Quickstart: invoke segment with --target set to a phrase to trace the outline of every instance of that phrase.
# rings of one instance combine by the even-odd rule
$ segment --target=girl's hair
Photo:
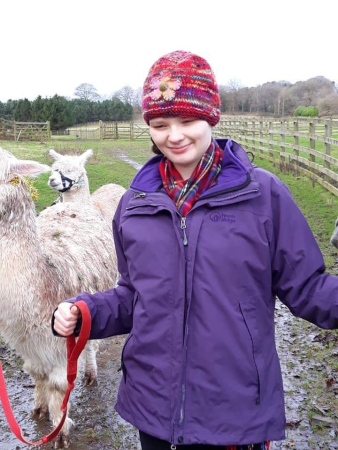
[[[151,139],[152,143],[152,145],[151,149],[154,154],[159,155],[163,155],[163,154],[156,145],[154,141],[152,140],[154,139]]]

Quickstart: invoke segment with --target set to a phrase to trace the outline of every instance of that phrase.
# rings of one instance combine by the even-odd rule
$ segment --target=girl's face
[[[210,145],[211,141],[211,127],[207,121],[197,119],[178,117],[162,117],[150,119],[150,133],[151,137],[160,151],[174,164],[184,180],[189,178],[203,155]]]

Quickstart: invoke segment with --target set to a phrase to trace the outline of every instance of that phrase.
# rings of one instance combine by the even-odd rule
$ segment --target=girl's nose
[[[172,142],[179,142],[183,140],[184,139],[184,135],[182,131],[181,127],[177,126],[173,126],[171,127],[170,127],[168,139]]]

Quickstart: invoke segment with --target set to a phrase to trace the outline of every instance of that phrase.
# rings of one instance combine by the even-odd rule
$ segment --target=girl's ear
[[[62,157],[63,156],[55,151],[56,150],[50,149],[49,151],[49,155],[55,160],[57,161],[61,159]]]
[[[87,162],[88,159],[93,156],[93,150],[90,149],[88,150],[78,157],[78,160],[81,166],[82,164],[83,168]]]
[[[41,173],[48,172],[51,170],[49,166],[30,160],[19,160],[15,159],[12,161],[10,161],[10,172],[18,175],[34,177],[40,175]]]

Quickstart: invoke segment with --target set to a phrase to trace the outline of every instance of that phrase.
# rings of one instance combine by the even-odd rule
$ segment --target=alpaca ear
[[[88,150],[78,157],[79,162],[83,167],[86,164],[88,159],[93,156],[93,150],[90,149]]]
[[[49,155],[55,160],[57,161],[61,159],[62,157],[63,156],[55,151],[56,150],[50,149],[49,151]]]
[[[14,174],[25,176],[29,176],[34,177],[40,175],[41,173],[48,172],[51,170],[49,166],[30,160],[18,160],[14,159],[16,160],[10,161],[10,172]]]

